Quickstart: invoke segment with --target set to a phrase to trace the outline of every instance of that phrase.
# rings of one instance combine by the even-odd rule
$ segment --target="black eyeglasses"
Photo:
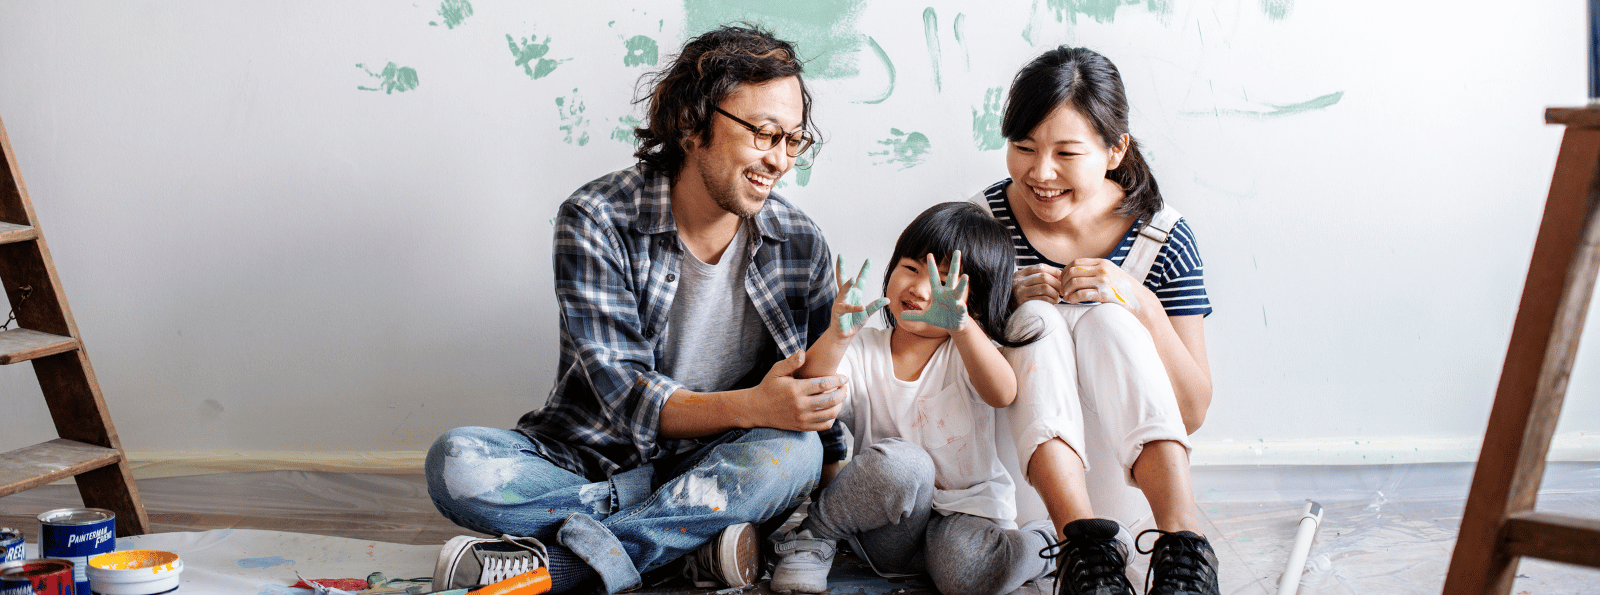
[[[752,133],[755,148],[762,151],[767,151],[777,146],[782,141],[785,145],[785,152],[791,157],[798,157],[815,144],[815,140],[808,131],[803,129],[787,133],[777,126],[772,124],[757,126],[743,120],[725,111],[719,107],[713,106],[714,110],[744,127]]]

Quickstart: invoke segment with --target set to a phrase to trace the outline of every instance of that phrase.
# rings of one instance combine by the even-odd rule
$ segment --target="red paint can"
[[[55,559],[37,559],[0,564],[0,595],[75,595],[74,565],[71,561]]]

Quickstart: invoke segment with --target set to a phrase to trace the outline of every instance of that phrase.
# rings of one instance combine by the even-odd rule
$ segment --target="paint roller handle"
[[[1296,535],[1287,565],[1279,584],[1278,595],[1294,595],[1299,585],[1300,578],[1303,572],[1310,547],[1323,516],[1323,507],[1315,502],[1308,501],[1302,511]]]

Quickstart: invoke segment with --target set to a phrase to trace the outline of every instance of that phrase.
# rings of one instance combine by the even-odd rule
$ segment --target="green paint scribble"
[[[564,142],[581,146],[586,145],[590,138],[587,129],[590,121],[582,115],[586,108],[585,104],[580,100],[575,87],[572,97],[557,97],[554,101],[557,106],[560,119],[563,123],[559,128],[565,132]]]
[[[1002,118],[1002,88],[993,86],[986,91],[982,114],[975,107],[972,111],[973,115],[973,137],[978,150],[1000,150],[1004,145],[1004,139],[1000,133]]]
[[[859,101],[858,103],[871,104],[877,104],[882,102],[889,98],[893,93],[895,88],[896,74],[896,70],[892,62],[887,54],[877,42],[872,38],[868,36],[868,42],[875,55],[883,63],[886,68],[888,76],[888,85],[883,95],[875,99]]]
[[[1057,22],[1077,23],[1080,16],[1090,18],[1099,23],[1110,23],[1114,21],[1117,9],[1122,6],[1144,4],[1147,10],[1165,21],[1169,19],[1173,9],[1172,0],[1044,0],[1048,12],[1052,14]],[[1033,24],[1024,33],[1025,39],[1031,40]]]
[[[625,66],[654,65],[658,64],[658,45],[654,39],[641,35],[637,35],[625,41],[626,54],[623,61]]]
[[[874,165],[887,165],[900,164],[899,170],[903,170],[921,164],[931,149],[931,144],[927,136],[919,132],[906,133],[897,128],[890,128],[891,137],[877,142],[885,146],[885,150],[869,152],[869,156],[884,158],[874,162]]]
[[[966,17],[964,13],[958,13],[953,23],[954,35],[958,44],[962,49],[964,60],[965,70],[970,72],[970,52],[967,46],[966,41],[965,29],[966,25]]]
[[[813,167],[815,160],[821,149],[821,144],[814,144],[808,151],[797,159],[796,166],[791,170],[795,173],[794,177],[797,184],[802,187],[807,186],[811,178]]]
[[[465,19],[473,15],[473,8],[468,0],[443,0],[437,11],[448,29],[452,29],[462,24]],[[436,21],[430,21],[429,26],[437,26],[441,23]]]
[[[936,91],[942,91],[942,85],[940,65],[940,46],[936,12],[934,8],[930,6],[923,11],[923,25],[926,43],[932,67]]]
[[[815,79],[847,79],[860,73],[855,59],[866,37],[858,31],[857,22],[867,0],[811,0],[803,3],[790,0],[684,0],[687,35],[695,36],[728,23],[747,21],[772,30],[778,38],[793,42],[806,67],[805,77]]]
[[[534,34],[531,39],[524,37],[520,44],[508,33],[506,37],[511,52],[515,59],[514,65],[522,67],[527,75],[536,80],[551,74],[559,64],[570,60],[555,60],[544,57],[549,51],[552,38],[547,35],[543,43],[538,43],[538,35]]]
[[[609,135],[611,139],[630,145],[636,144],[636,138],[634,130],[642,125],[643,121],[631,115],[625,115],[618,118],[618,125]]]
[[[1339,91],[1301,102],[1288,104],[1267,104],[1261,109],[1217,109],[1210,111],[1190,111],[1182,112],[1186,116],[1216,116],[1241,117],[1259,120],[1289,116],[1325,109],[1338,103],[1342,98],[1343,92]]]
[[[1286,17],[1292,8],[1293,0],[1262,0],[1262,10],[1272,21],[1281,21]]]
[[[371,87],[357,86],[358,90],[371,91],[382,91],[386,94],[391,94],[396,91],[403,92],[415,89],[419,84],[419,78],[417,72],[411,67],[398,67],[394,62],[389,62],[380,72],[375,73],[360,63],[354,65],[363,70],[372,77],[380,79],[379,87]]]

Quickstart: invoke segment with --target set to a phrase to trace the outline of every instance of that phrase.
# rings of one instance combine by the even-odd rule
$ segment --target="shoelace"
[[[1120,558],[1120,554],[1111,543],[1092,542],[1087,544],[1076,543],[1070,539],[1056,542],[1040,550],[1038,554],[1040,558],[1056,558],[1058,581],[1071,578],[1077,590],[1081,591],[1104,585],[1116,585],[1119,579],[1126,581],[1122,567],[1107,562]],[[1089,550],[1089,555],[1068,556],[1074,550]],[[1091,558],[1099,563],[1091,563]]]
[[[1203,592],[1206,584],[1203,577],[1193,570],[1203,565],[1203,556],[1195,539],[1158,529],[1147,529],[1139,533],[1135,540],[1135,548],[1139,553],[1152,555],[1145,582],[1145,592],[1150,594],[1152,578],[1158,568],[1166,568],[1161,573],[1165,583],[1183,592]],[[1148,551],[1138,545],[1144,534],[1155,533],[1159,536]],[[1163,537],[1171,537],[1168,547],[1162,549],[1160,556],[1156,556],[1157,545]]]
[[[486,585],[495,583],[533,570],[534,566],[528,556],[520,553],[487,552],[484,557],[482,573],[480,583]]]

